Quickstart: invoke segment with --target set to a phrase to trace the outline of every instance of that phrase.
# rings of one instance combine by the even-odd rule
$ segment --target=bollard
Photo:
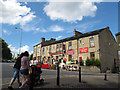
[[[104,80],[107,80],[107,74],[105,72],[104,77],[105,75]]]
[[[59,64],[58,62],[57,69],[57,86],[59,86]]]
[[[81,82],[81,67],[79,67],[79,82]]]

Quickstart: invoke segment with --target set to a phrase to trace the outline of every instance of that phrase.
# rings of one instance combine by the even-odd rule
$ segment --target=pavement
[[[33,90],[36,89],[40,89],[47,88],[45,89],[50,88],[54,89],[57,88],[107,88],[105,89],[110,88],[115,88],[119,90],[120,89],[119,84],[119,80],[118,80],[120,75],[119,74],[117,75],[111,75],[107,76],[107,81],[106,79],[105,81],[103,76],[91,76],[93,75],[87,76],[82,76],[82,80],[83,81],[79,82],[79,78],[77,77],[76,76],[76,75],[60,77],[60,81],[59,86],[57,86],[57,82],[56,77],[52,78],[42,78],[44,79],[44,83],[40,85],[35,86]],[[18,89],[18,85],[16,81],[13,85],[13,89],[14,88]],[[8,84],[4,85],[3,84],[2,90],[7,90]],[[28,90],[28,88],[27,86],[25,90]]]

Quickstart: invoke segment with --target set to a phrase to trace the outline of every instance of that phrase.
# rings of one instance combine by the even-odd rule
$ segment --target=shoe
[[[21,82],[19,85],[19,88],[22,84]]]
[[[12,90],[13,89],[12,86],[8,86],[8,89]]]

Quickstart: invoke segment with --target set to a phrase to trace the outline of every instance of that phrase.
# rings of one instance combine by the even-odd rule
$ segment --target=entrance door
[[[79,57],[79,62],[81,62],[82,58],[83,57]]]

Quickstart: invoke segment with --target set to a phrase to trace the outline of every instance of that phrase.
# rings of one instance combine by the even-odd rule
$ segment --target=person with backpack
[[[21,65],[21,58],[23,57],[24,53],[20,53],[22,54],[17,58],[17,60],[14,65],[13,68],[14,73],[12,78],[9,84],[8,89],[12,89],[12,86],[14,82],[16,79],[17,77],[17,81],[20,87],[22,84],[19,79],[19,73]]]

